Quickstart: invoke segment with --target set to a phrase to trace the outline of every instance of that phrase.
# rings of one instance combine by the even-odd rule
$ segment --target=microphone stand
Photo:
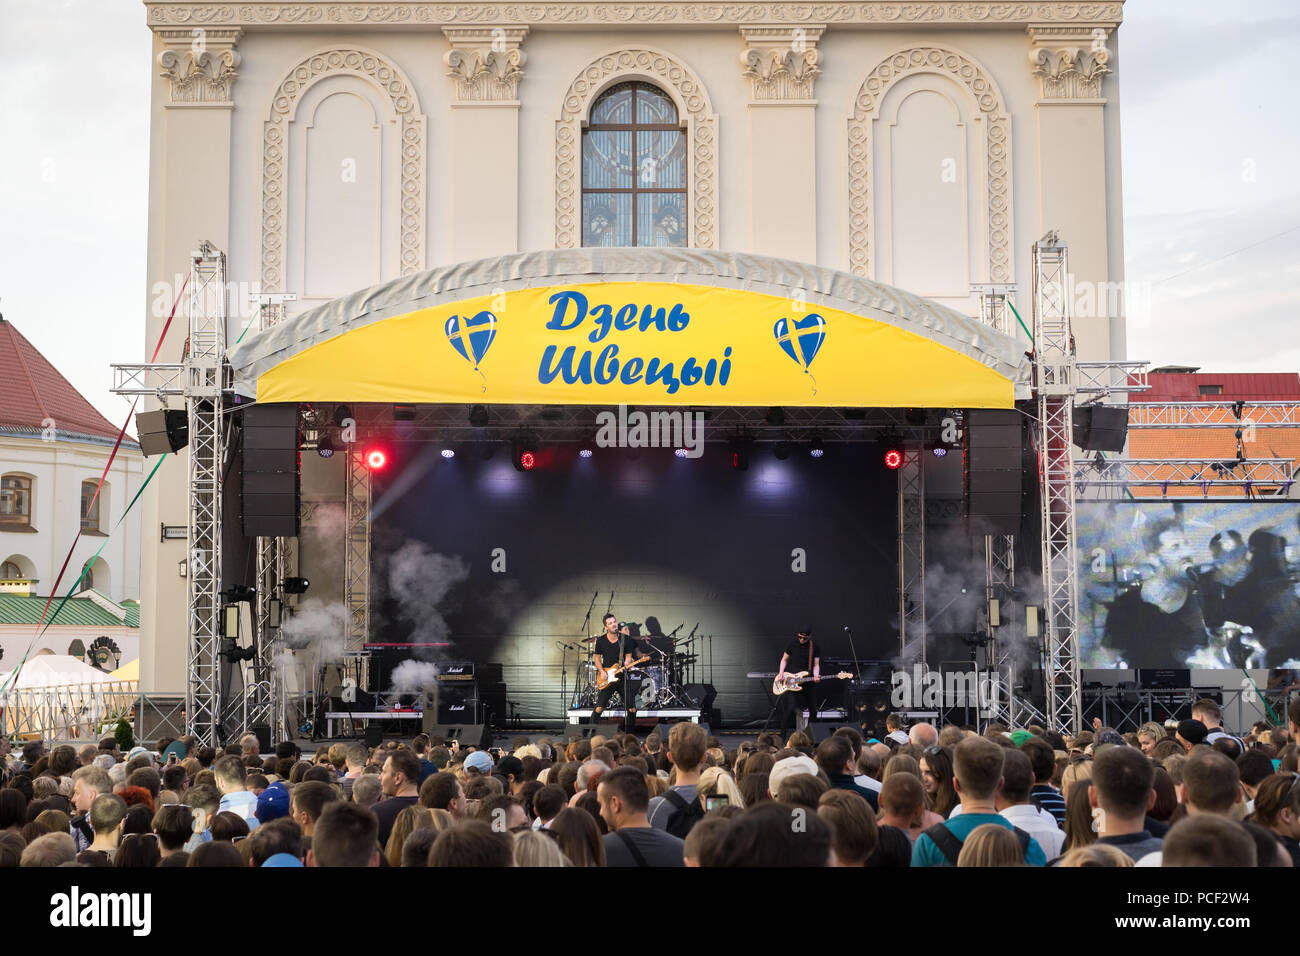
[[[850,716],[853,711],[853,700],[852,687],[855,682],[861,689],[862,683],[862,670],[861,665],[857,656],[853,635],[850,627],[846,624],[843,628],[844,632],[848,634],[851,653],[856,673],[854,679],[850,683],[850,689],[847,704],[848,704],[846,716]]]
[[[589,639],[589,627],[592,611],[599,592],[594,593],[580,631],[580,641],[585,642]],[[573,699],[568,696],[567,681],[567,676],[562,674],[562,715],[567,722],[569,704],[564,701]],[[575,670],[575,683],[573,691],[573,698],[576,698],[579,690],[578,682],[581,669],[579,665]],[[581,660],[581,647],[586,644],[580,644],[578,652],[580,666]],[[563,654],[562,659],[562,672],[565,665],[564,660],[568,654]],[[610,600],[612,606],[613,593],[611,592]]]

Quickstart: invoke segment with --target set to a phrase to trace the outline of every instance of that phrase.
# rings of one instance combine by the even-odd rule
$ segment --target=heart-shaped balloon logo
[[[484,310],[469,318],[453,315],[447,319],[444,329],[446,337],[454,349],[473,366],[474,371],[483,377],[479,367],[491,346],[496,334],[496,317],[491,311]],[[485,383],[482,390],[486,391]]]
[[[825,339],[826,322],[823,317],[816,313],[812,313],[793,321],[784,317],[777,321],[773,331],[774,337],[784,352],[812,379],[810,367],[820,350]],[[817,392],[815,380],[813,378],[813,394]]]

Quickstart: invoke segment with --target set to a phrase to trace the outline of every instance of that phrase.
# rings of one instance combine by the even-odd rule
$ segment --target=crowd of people
[[[990,726],[982,735],[956,726],[904,725],[894,714],[881,741],[842,727],[817,744],[803,731],[784,740],[767,733],[727,751],[700,725],[679,722],[667,734],[595,736],[562,740],[517,738],[508,749],[475,749],[426,735],[369,748],[360,743],[323,746],[307,759],[292,742],[264,756],[253,734],[220,751],[184,737],[121,753],[113,737],[82,746],[0,743],[0,866],[466,867],[493,866],[667,867],[690,866],[1300,866],[1300,773],[1297,768],[1300,698],[1289,708],[1286,727],[1258,724],[1243,738],[1225,732],[1217,703],[1198,700],[1189,719],[1170,726],[1151,723],[1128,735],[1099,725],[1068,739],[1043,728]]]

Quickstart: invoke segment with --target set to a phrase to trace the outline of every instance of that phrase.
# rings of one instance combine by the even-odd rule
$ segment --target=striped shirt
[[[1065,800],[1060,791],[1048,784],[1038,784],[1031,789],[1030,796],[1031,802],[1035,802],[1043,810],[1051,814],[1056,819],[1058,826],[1064,828],[1066,807]]]

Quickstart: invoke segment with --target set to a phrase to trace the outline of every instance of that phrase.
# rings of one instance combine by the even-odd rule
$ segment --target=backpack
[[[925,835],[929,837],[944,856],[950,865],[955,867],[963,844],[944,823],[938,823],[923,831]],[[1020,844],[1022,856],[1028,851],[1032,837],[1028,832],[1018,827],[1013,827],[1015,833]]]
[[[668,818],[665,829],[668,833],[679,838],[684,839],[690,831],[705,815],[704,807],[699,799],[689,802],[675,790],[669,790],[665,796],[665,800],[675,808]]]

